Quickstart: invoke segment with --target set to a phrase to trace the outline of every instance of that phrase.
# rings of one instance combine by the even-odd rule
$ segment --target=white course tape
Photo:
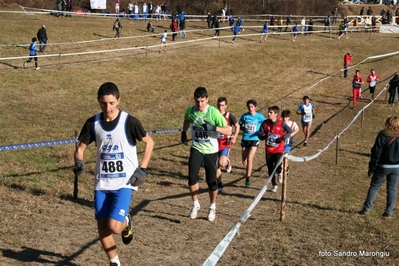
[[[203,264],[203,266],[211,266],[216,265],[216,264],[223,254],[234,237],[239,231],[239,226],[240,228],[241,224],[239,221],[238,223],[231,228],[229,232],[222,240],[208,258]]]
[[[289,160],[297,162],[304,162],[312,160],[316,158],[331,146],[333,142],[351,126],[360,114],[374,102],[373,100],[360,110],[346,128],[337,135],[328,143],[324,149],[318,151],[315,155],[300,157],[287,154],[281,157],[276,167],[273,172],[269,177],[266,182],[248,208],[241,214],[238,222],[234,226],[230,228],[229,232],[222,240],[203,264],[203,266],[215,266],[224,253],[236,234],[239,234],[239,229],[242,223],[243,223],[249,218],[252,211],[258,203],[263,195],[267,191],[267,187],[275,173],[278,165],[280,165],[284,157],[287,157]],[[390,86],[387,83],[384,88],[379,92],[375,98],[376,99]]]
[[[272,173],[269,177],[266,182],[256,196],[249,207],[242,213],[238,222],[234,226],[230,228],[229,232],[218,245],[207,259],[203,264],[203,266],[212,266],[216,265],[218,261],[221,257],[236,234],[239,234],[239,229],[242,223],[243,223],[249,218],[250,214],[255,207],[261,199],[263,195],[267,190],[267,188],[273,177],[275,173],[277,168],[282,162],[284,156],[281,157],[277,164]]]

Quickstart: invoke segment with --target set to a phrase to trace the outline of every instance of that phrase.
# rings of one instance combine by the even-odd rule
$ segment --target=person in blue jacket
[[[248,112],[244,113],[241,117],[239,121],[240,129],[243,131],[241,144],[242,150],[242,162],[246,169],[246,174],[245,187],[251,188],[250,177],[252,172],[253,164],[253,160],[258,147],[260,142],[257,132],[258,132],[263,121],[267,119],[260,113],[256,112],[257,105],[257,101],[251,99],[247,101],[246,105],[248,109]]]
[[[26,67],[27,63],[30,63],[34,58],[35,64],[35,70],[39,70],[41,68],[38,65],[37,51],[38,51],[36,43],[38,38],[34,37],[32,38],[32,42],[29,47],[29,55],[30,55],[29,59],[25,62],[24,61],[23,67]]]
[[[241,27],[238,21],[237,22],[236,24],[232,29],[234,36],[232,42],[233,45],[235,41],[238,34],[241,30]]]
[[[298,34],[298,24],[296,23],[292,30],[293,31],[292,40],[294,42],[295,42]]]

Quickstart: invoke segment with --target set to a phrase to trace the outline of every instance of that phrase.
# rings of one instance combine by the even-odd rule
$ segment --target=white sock
[[[118,255],[114,258],[109,260],[111,261],[109,262],[117,263],[118,265],[119,266],[121,265]]]
[[[200,205],[198,200],[194,200],[196,201],[193,201],[193,205],[197,205],[196,206]]]
[[[125,219],[128,225],[129,222],[129,219],[127,214],[125,217]]]
[[[209,208],[216,209],[216,203],[211,203]]]

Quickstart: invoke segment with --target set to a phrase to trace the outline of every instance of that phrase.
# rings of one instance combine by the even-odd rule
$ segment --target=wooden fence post
[[[361,130],[363,128],[364,114],[364,108],[362,111],[361,125]]]
[[[281,221],[283,222],[285,218],[286,210],[286,194],[287,182],[288,158],[284,156],[283,163],[282,162],[283,174],[282,193],[281,205],[280,220]]]
[[[77,199],[78,195],[78,177],[75,173],[74,180],[74,184],[73,199]],[[75,130],[75,138],[77,141],[78,136],[78,132],[79,131]],[[75,144],[75,145],[76,151],[78,147],[78,143],[76,140]]]
[[[336,165],[338,165],[338,161],[339,147],[339,136],[338,134],[336,141]]]

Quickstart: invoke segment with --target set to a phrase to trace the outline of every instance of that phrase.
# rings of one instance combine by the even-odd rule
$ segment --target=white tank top
[[[137,190],[137,188],[126,184],[138,166],[138,161],[137,157],[136,146],[130,143],[126,135],[125,126],[129,115],[126,112],[120,111],[119,119],[115,128],[110,131],[103,130],[100,120],[100,114],[95,115],[94,129],[97,148],[95,178],[95,190],[117,190],[121,188],[132,188],[133,190]]]

